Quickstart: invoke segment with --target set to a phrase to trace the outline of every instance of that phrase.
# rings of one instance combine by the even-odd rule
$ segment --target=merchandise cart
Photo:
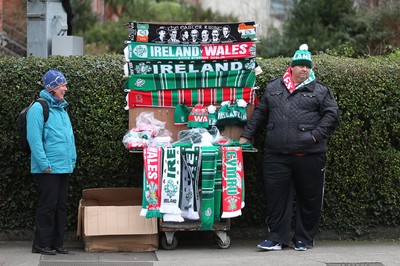
[[[161,233],[160,238],[160,244],[163,249],[172,250],[176,248],[178,244],[178,240],[175,234],[176,232],[187,231],[206,231],[201,228],[201,220],[186,220],[183,222],[166,222],[159,218],[158,221],[158,228]],[[153,112],[155,118],[166,123],[166,128],[171,131],[173,139],[176,141],[179,131],[187,129],[186,126],[174,126],[174,108],[165,108],[142,107],[129,110],[129,128],[134,128],[136,121],[136,117],[142,112]],[[215,235],[216,242],[219,248],[223,249],[230,248],[231,240],[227,233],[230,229],[231,222],[229,218],[223,218],[219,221],[214,222],[211,230]],[[241,127],[235,126],[230,126],[220,133],[232,139],[239,139],[242,129]],[[254,108],[253,106],[247,106],[247,115],[250,116]],[[142,149],[136,149],[130,153],[142,153]],[[251,151],[242,151],[245,152],[256,152],[256,150]]]
[[[241,22],[203,23],[171,23],[139,22],[133,21],[128,24],[128,37],[127,46],[124,50],[125,58],[128,63],[124,67],[125,76],[130,76],[125,84],[128,93],[127,98],[129,113],[129,129],[134,128],[136,124],[136,118],[143,112],[154,112],[154,118],[165,123],[165,128],[172,133],[172,139],[177,142],[179,132],[188,129],[185,125],[181,126],[175,126],[174,119],[175,108],[180,104],[194,109],[198,104],[202,106],[191,115],[191,122],[198,123],[209,122],[204,120],[204,107],[212,105],[216,107],[221,107],[218,112],[223,115],[217,118],[226,121],[225,129],[220,134],[234,141],[238,141],[243,127],[236,126],[245,120],[244,106],[249,119],[253,111],[255,102],[255,75],[261,72],[255,61],[256,53],[256,29],[259,25],[252,21]],[[201,221],[197,220],[185,220],[181,222],[166,222],[159,218],[159,232],[162,232],[160,244],[165,249],[175,249],[178,243],[174,233],[180,231],[207,231]],[[207,230],[215,233],[218,246],[227,249],[230,245],[230,239],[226,232],[230,229],[230,220],[222,218],[212,224],[204,220]],[[228,115],[227,105],[222,105],[223,102],[235,103],[237,110],[231,110]],[[239,120],[234,126],[228,120],[237,116]],[[178,117],[184,117],[181,112],[177,112],[178,124],[185,124],[180,122]],[[205,179],[217,178],[208,172]],[[209,189],[204,186],[203,191],[207,195]],[[171,38],[165,41],[166,33]],[[183,108],[182,113],[186,114],[187,109]],[[232,218],[237,214],[224,216]],[[200,29],[202,38],[198,40]],[[239,173],[243,177],[243,167]],[[245,101],[245,106],[242,101],[239,107],[239,100]],[[192,38],[188,39],[189,31]],[[213,36],[212,40],[206,36]],[[180,41],[174,38],[181,37]]]

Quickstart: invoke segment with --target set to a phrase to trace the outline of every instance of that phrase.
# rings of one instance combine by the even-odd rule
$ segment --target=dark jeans
[[[267,198],[267,222],[268,228],[267,239],[288,245],[291,232],[291,226],[293,211],[293,196],[296,195],[296,216],[293,241],[302,241],[309,246],[313,246],[319,223],[322,207],[324,191],[326,154],[312,154],[301,156],[282,154],[272,154],[268,153],[264,155],[263,168],[263,174]]]
[[[64,235],[66,223],[66,213],[69,182],[69,174],[35,174],[38,184],[39,203],[36,210],[35,221],[35,231],[34,244],[35,244],[41,247],[63,246]]]

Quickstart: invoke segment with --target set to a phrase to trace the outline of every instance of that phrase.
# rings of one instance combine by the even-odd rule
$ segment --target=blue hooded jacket
[[[77,156],[73,131],[69,116],[65,108],[69,104],[64,100],[58,103],[56,98],[44,90],[40,91],[40,97],[45,99],[49,106],[49,116],[48,121],[44,124],[43,110],[41,104],[37,102],[32,105],[27,114],[27,139],[29,143],[31,151],[31,173],[36,174],[41,173],[48,168],[52,168],[50,174],[63,174],[72,173],[76,163]]]

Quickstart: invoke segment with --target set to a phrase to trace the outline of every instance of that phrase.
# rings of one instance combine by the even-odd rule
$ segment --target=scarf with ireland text
[[[163,214],[163,221],[179,222],[183,222],[184,220],[181,215],[181,211],[179,205],[180,198],[180,194],[181,164],[180,147],[168,147],[164,148],[163,161],[163,171],[162,182],[161,203],[160,210]]]
[[[169,90],[147,91],[149,92],[134,90],[130,90],[127,95],[127,109],[130,109],[138,107],[153,106],[174,107],[180,104],[184,104],[189,107],[192,107],[199,103],[203,104],[204,106],[215,105],[219,105],[225,101],[236,102],[236,100],[241,99],[252,105],[256,105],[258,100],[256,94],[255,95],[256,89],[249,87],[242,88],[215,88],[193,89]]]
[[[197,220],[200,218],[198,212],[200,208],[200,199],[198,185],[201,166],[201,158],[200,147],[182,147],[182,174],[181,178],[182,186],[181,205],[182,217],[193,220]]]
[[[255,70],[257,75],[257,70],[260,68],[254,58],[250,59],[243,59],[221,60],[201,60],[158,60],[136,61],[131,61],[127,62],[124,66],[124,72],[125,76],[130,76],[136,74],[157,74],[193,72],[216,72],[220,71],[243,70]]]
[[[204,88],[225,87],[253,87],[255,83],[256,72],[252,70],[233,70],[231,71],[203,72],[173,73],[157,74],[141,74],[131,75],[126,82],[126,89],[131,90],[131,89],[145,91],[163,90],[184,89]]]
[[[214,222],[214,207],[215,209],[214,200],[214,190],[216,170],[216,156],[218,152],[218,147],[214,146],[202,146],[201,149],[202,162],[201,164],[202,184],[202,188],[201,211],[201,230],[211,230]]]
[[[313,70],[311,68],[309,78],[304,81],[301,83],[296,87],[292,76],[292,66],[290,66],[285,73],[283,77],[283,81],[289,92],[292,92],[298,88],[299,88],[306,85],[315,80],[315,75]]]
[[[242,151],[241,147],[229,147],[221,146],[222,154],[222,198],[223,208],[222,218],[229,218],[236,217],[241,215],[241,210],[244,206],[244,171],[243,162]]]
[[[162,157],[162,147],[149,147],[143,149],[144,172],[143,179],[143,186],[142,209],[140,215],[150,218],[163,217],[160,211],[161,195],[161,191]]]

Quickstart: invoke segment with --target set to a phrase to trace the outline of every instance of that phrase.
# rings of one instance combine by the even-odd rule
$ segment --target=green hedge
[[[56,68],[64,72],[69,82],[66,98],[70,103],[69,112],[74,127],[78,152],[77,168],[71,178],[68,211],[68,229],[76,228],[78,203],[83,189],[98,187],[141,186],[141,176],[142,160],[140,155],[129,153],[122,144],[122,138],[128,128],[128,113],[124,108],[126,104],[123,88],[123,58],[119,55],[75,56],[67,57],[55,56],[45,59],[30,57],[22,59],[0,56],[0,112],[1,116],[0,133],[1,148],[0,155],[0,230],[32,229],[36,200],[36,183],[29,173],[29,158],[19,147],[15,121],[20,111],[39,95],[42,74],[50,68]],[[314,69],[318,78],[333,89],[340,108],[340,126],[329,142],[329,149],[323,215],[321,228],[350,231],[357,235],[361,235],[378,226],[397,226],[400,219],[400,155],[399,146],[400,124],[400,93],[398,87],[400,76],[399,62],[393,62],[386,58],[353,59],[318,55],[314,57]],[[263,148],[263,139],[261,134],[254,142],[260,152],[256,154],[245,154],[246,180],[246,206],[241,217],[232,219],[232,226],[264,226],[266,216],[263,184],[258,171]],[[268,79],[282,75],[290,62],[290,58],[257,59],[264,72],[258,76],[257,84],[260,88],[257,93],[261,96]]]

